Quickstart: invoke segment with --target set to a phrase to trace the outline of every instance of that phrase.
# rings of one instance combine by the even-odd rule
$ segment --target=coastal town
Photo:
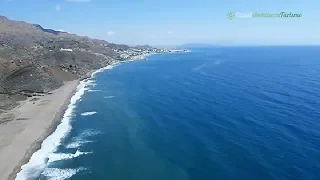
[[[139,59],[143,59],[148,55],[154,54],[173,53],[178,53],[189,52],[189,50],[183,49],[165,49],[155,48],[150,46],[142,47],[144,48],[137,46],[139,47],[122,48],[112,48],[112,52],[113,50],[117,55],[116,60],[123,61],[128,60]],[[60,51],[65,52],[72,52],[75,50],[86,52],[87,50],[79,48],[73,49],[67,49],[61,48]],[[97,55],[99,54],[97,53],[93,53]]]
[[[149,48],[131,48],[127,50],[121,49],[114,49],[112,50],[118,54],[117,60],[123,61],[126,60],[139,59],[143,59],[148,55],[154,54],[171,53],[175,53],[188,52],[188,50],[182,49],[164,49],[148,47]]]

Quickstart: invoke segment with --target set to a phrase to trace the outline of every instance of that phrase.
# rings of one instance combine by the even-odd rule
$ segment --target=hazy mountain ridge
[[[184,44],[177,47],[179,48],[207,48],[218,47],[217,45],[208,43],[190,43],[188,44]]]

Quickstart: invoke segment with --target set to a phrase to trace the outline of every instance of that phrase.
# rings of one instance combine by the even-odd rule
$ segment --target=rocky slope
[[[129,50],[130,46],[109,43],[103,40],[91,39],[90,38],[44,28],[39,25],[31,24],[25,22],[10,20],[4,16],[0,16],[0,113],[4,110],[9,109],[17,105],[17,101],[24,99],[28,96],[35,95],[41,93],[46,93],[63,85],[63,81],[71,80],[85,77],[91,72],[107,65],[113,62],[119,55],[117,50]]]

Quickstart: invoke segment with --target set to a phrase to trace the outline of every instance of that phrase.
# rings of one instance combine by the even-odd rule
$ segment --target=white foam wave
[[[70,121],[72,119],[74,108],[75,110],[75,105],[78,100],[80,100],[85,91],[85,82],[82,81],[77,87],[77,92],[72,97],[67,109],[64,115],[60,124],[58,125],[56,130],[42,142],[41,147],[39,150],[34,153],[33,154],[30,159],[29,162],[21,167],[21,171],[17,174],[16,180],[24,180],[28,178],[26,177],[37,177],[45,167],[46,165],[47,157],[48,157],[50,153],[54,152],[56,149],[61,143],[62,138],[71,130]]]
[[[75,149],[80,147],[85,144],[95,142],[93,141],[85,141],[87,140],[76,139],[76,140],[66,145],[65,147],[70,149],[71,147],[71,149]]]
[[[98,112],[85,112],[80,114],[82,115],[80,116],[88,116],[96,114]]]
[[[72,138],[72,142],[70,143],[65,146],[66,148],[70,148],[75,149],[80,147],[85,144],[89,143],[93,143],[95,141],[86,140],[86,138],[97,135],[101,134],[100,132],[92,129],[86,129],[88,130],[84,130],[81,134],[77,136]]]
[[[111,99],[115,97],[116,96],[106,96],[103,98],[107,99]]]
[[[71,153],[53,153],[49,155],[49,161],[48,159],[49,164],[51,162],[63,160],[68,159],[72,159],[78,157],[82,155],[90,154],[93,152],[82,152],[78,150],[73,154]]]
[[[100,92],[102,90],[88,90],[88,92]]]
[[[114,63],[113,65],[109,65],[94,72],[94,74],[93,72],[91,76],[93,77],[97,74],[109,69],[112,69],[114,67],[116,67],[114,66],[118,63]]]
[[[80,168],[73,169],[67,168],[69,169],[50,168],[46,168],[42,174],[42,175],[46,176],[48,180],[62,180],[71,178],[74,175],[81,171],[85,171],[86,169],[82,167]]]
[[[89,87],[89,86],[94,87],[97,85],[95,81],[93,80],[87,80],[86,82],[86,86]]]
[[[100,132],[92,129],[86,129],[88,130],[84,130],[81,134],[77,136],[72,138],[72,142],[64,146],[67,148],[76,149],[80,147],[85,144],[89,143],[93,143],[95,141],[86,140],[86,138],[97,135],[101,134]]]
[[[68,134],[71,129],[70,122],[73,116],[74,110],[76,106],[75,105],[81,98],[88,89],[87,86],[93,86],[96,84],[91,79],[87,81],[81,81],[77,87],[77,91],[72,97],[69,104],[67,109],[65,112],[60,124],[59,124],[54,132],[43,141],[39,150],[33,153],[28,163],[21,166],[21,172],[17,173],[16,180],[34,179],[38,177],[45,168],[47,163],[48,158],[56,149],[60,145],[63,138]],[[107,69],[111,69],[115,66],[110,65],[100,69],[93,73],[92,72],[91,78],[98,73],[103,71]],[[85,133],[94,133],[89,131]],[[64,173],[64,170],[58,170]],[[74,172],[74,170],[71,171]],[[63,178],[58,178],[61,179]]]
[[[101,134],[99,131],[91,129],[87,129],[83,131],[78,138],[84,139],[85,138]]]

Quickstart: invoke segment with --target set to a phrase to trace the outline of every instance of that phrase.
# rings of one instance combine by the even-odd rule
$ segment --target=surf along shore
[[[70,101],[70,99],[76,90],[79,80],[67,82],[62,86],[51,93],[47,95],[35,98],[29,98],[21,103],[19,106],[5,113],[1,114],[2,117],[15,119],[6,123],[0,124],[0,157],[1,161],[0,166],[0,180],[11,179],[15,179],[16,173],[19,172],[22,165],[27,163],[33,153],[39,149],[43,140],[53,132],[59,123]]]
[[[67,115],[67,111],[71,108],[70,112],[72,113],[72,108],[73,104],[72,100],[79,92],[79,87],[83,91],[77,96],[82,96],[85,90],[86,81],[91,78],[97,73],[111,68],[120,62],[117,62],[104,68],[102,68],[94,72],[89,76],[83,79],[65,82],[64,85],[57,89],[46,95],[35,98],[33,97],[21,102],[19,106],[0,115],[0,118],[6,118],[11,120],[7,122],[0,124],[0,158],[2,163],[0,163],[0,179],[3,180],[7,179],[12,180],[17,179],[17,180],[29,178],[35,178],[39,176],[41,171],[37,172],[38,169],[34,169],[34,174],[27,174],[34,168],[38,167],[41,169],[45,167],[41,167],[41,161],[46,161],[47,157],[37,157],[37,153],[42,150],[46,140],[57,131],[59,127],[63,122],[64,118],[70,118],[71,114]],[[127,61],[132,61],[144,59],[151,54],[145,54],[142,56],[133,57]],[[30,165],[31,161],[40,161],[39,164],[34,165]],[[51,148],[55,149],[56,144],[52,144]],[[75,97],[77,102],[81,97]],[[61,137],[58,134],[58,138],[62,138],[64,135]]]

